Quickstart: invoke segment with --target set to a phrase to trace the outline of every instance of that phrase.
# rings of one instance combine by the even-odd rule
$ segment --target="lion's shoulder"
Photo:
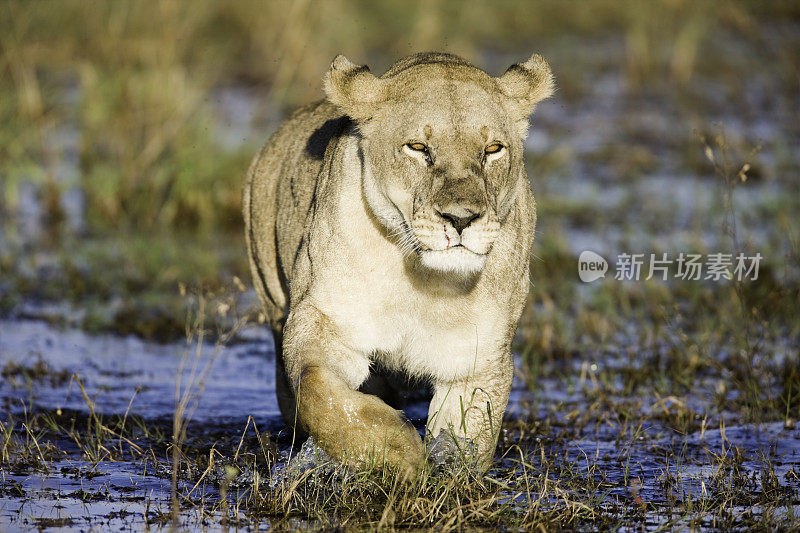
[[[322,161],[326,150],[333,140],[343,135],[352,125],[352,120],[327,101],[322,100],[298,109],[285,121],[267,143],[267,148],[274,151],[289,150],[288,159],[307,159]]]

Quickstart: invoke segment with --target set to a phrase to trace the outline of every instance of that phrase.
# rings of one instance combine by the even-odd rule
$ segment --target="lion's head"
[[[523,140],[527,133],[529,116],[537,102],[553,94],[553,79],[549,68],[542,56],[534,55],[527,62],[513,65],[502,76],[495,78],[454,55],[431,53],[411,56],[398,62],[379,78],[372,75],[366,66],[357,66],[341,55],[335,58],[325,78],[325,88],[328,99],[356,122],[362,137],[363,185],[367,203],[379,222],[407,255],[416,256],[425,267],[442,272],[455,272],[469,276],[480,272],[521,187],[527,187],[523,158]]]

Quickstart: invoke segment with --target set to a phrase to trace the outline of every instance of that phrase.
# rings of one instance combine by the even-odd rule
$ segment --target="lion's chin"
[[[441,272],[459,274],[463,276],[475,275],[481,271],[485,264],[487,255],[483,254],[477,254],[462,246],[458,246],[444,250],[428,250],[420,253],[420,261],[422,265],[430,269]]]

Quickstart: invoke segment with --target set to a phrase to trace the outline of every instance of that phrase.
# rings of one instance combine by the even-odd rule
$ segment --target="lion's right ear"
[[[386,99],[386,92],[385,82],[374,76],[366,65],[356,65],[340,54],[336,56],[324,78],[324,89],[329,101],[338,107],[353,119],[358,120],[368,119],[373,115],[376,105]]]

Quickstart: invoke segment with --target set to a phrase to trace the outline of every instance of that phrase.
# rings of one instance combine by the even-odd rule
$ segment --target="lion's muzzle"
[[[416,237],[421,245],[420,259],[425,266],[440,271],[473,274],[481,270],[498,234],[499,226],[496,215],[486,201],[483,191],[477,185],[476,180],[462,180],[446,184],[434,195],[432,205],[418,209],[414,214],[412,226]]]

